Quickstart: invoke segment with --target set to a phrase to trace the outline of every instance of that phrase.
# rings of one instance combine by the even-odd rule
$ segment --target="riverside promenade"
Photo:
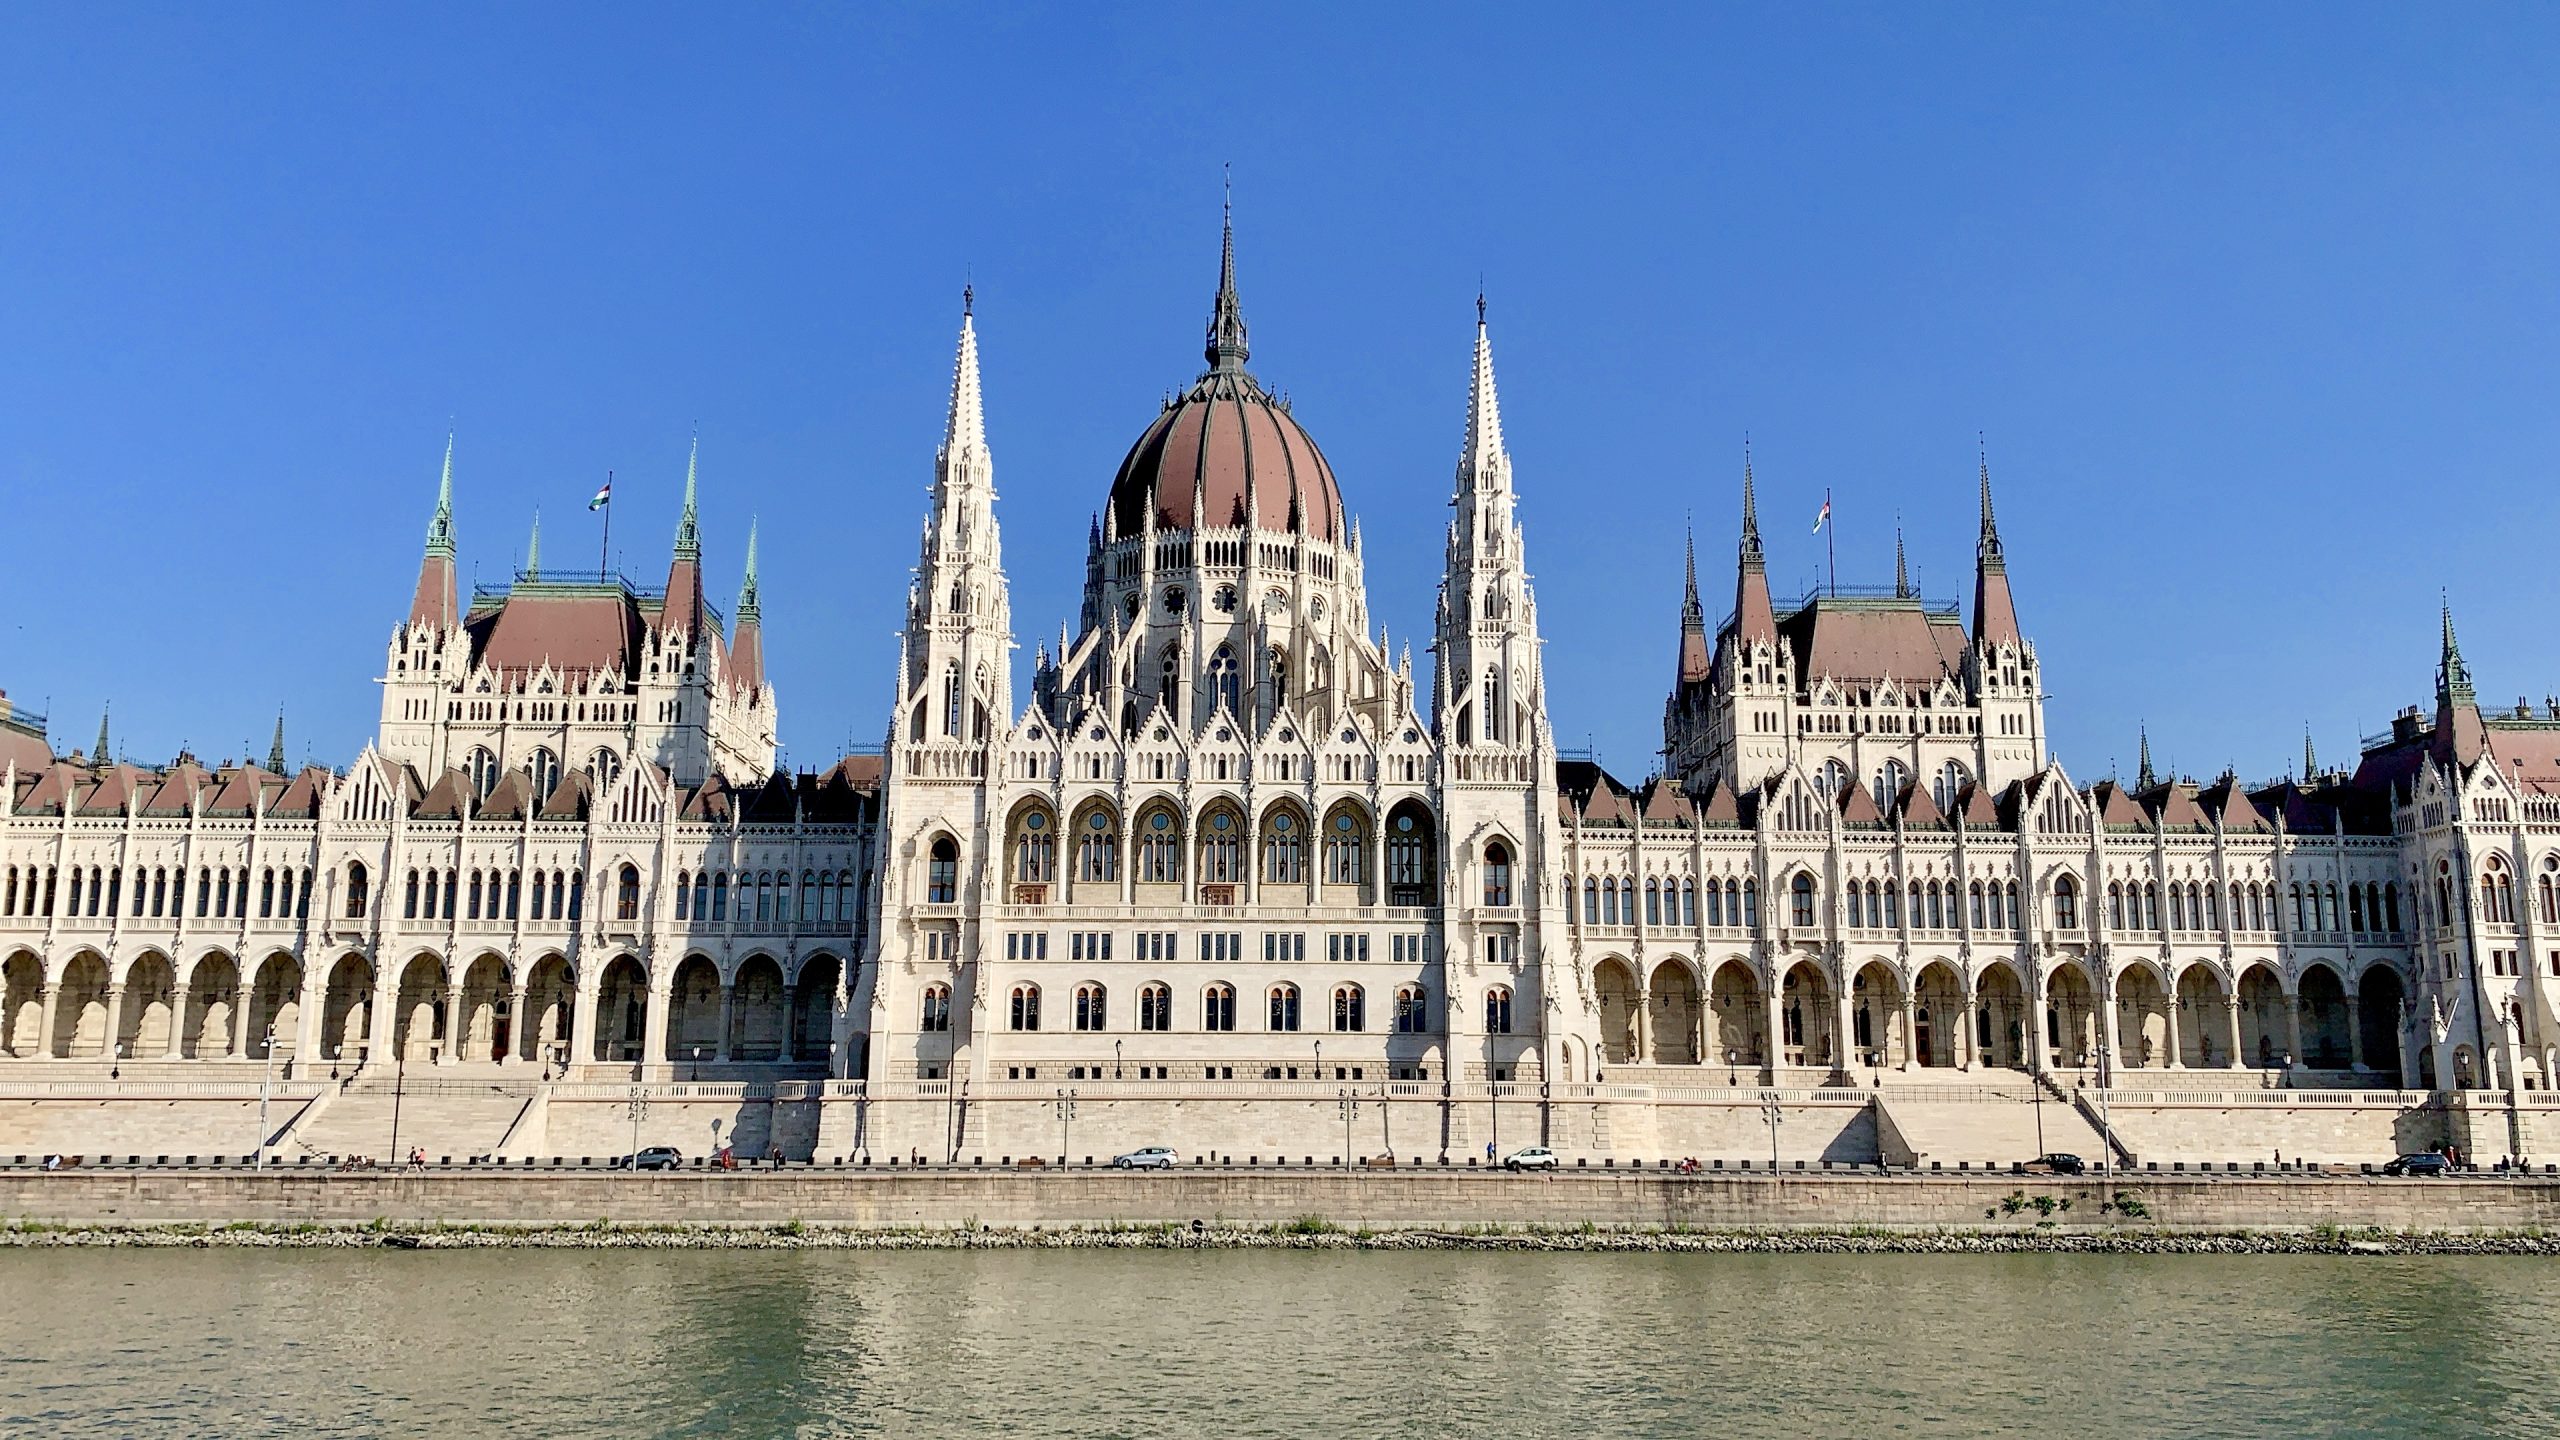
[[[1136,1226],[1266,1227],[1308,1217],[1342,1229],[1394,1230],[1589,1226],[1607,1230],[1983,1229],[2143,1227],[2222,1231],[2323,1229],[2471,1233],[2560,1228],[2560,1179],[2544,1176],[2401,1179],[2360,1175],[2137,1173],[2075,1177],[2027,1173],[1677,1172],[1586,1169],[1546,1175],[1429,1166],[1390,1170],[1203,1167],[1148,1173],[1098,1169],[800,1167],[770,1172],[439,1169],[335,1172],[161,1168],[0,1171],[0,1220],[46,1226],[319,1225],[574,1227],[602,1220],[618,1226],[820,1226],[879,1231]]]

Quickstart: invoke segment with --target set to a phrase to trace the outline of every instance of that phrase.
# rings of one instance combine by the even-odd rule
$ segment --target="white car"
[[[1171,1148],[1162,1146],[1149,1146],[1115,1156],[1111,1163],[1114,1168],[1129,1169],[1154,1168],[1173,1168],[1177,1162],[1176,1154]]]
[[[1543,1147],[1528,1147],[1513,1152],[1502,1161],[1503,1168],[1510,1171],[1541,1170],[1557,1170],[1561,1162],[1553,1150]]]

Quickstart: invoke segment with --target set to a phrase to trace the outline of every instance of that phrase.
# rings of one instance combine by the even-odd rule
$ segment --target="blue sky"
[[[2329,759],[2430,691],[2440,588],[2449,588],[2484,700],[2557,690],[2552,513],[2560,438],[2560,12],[2504,7],[1346,7],[771,7],[743,12],[565,6],[12,10],[0,107],[0,686],[84,746],[112,697],[119,748],[142,760],[261,752],[281,702],[300,758],[344,764],[374,725],[383,642],[404,608],[450,416],[465,576],[502,577],[540,507],[553,565],[595,553],[594,485],[617,472],[616,560],[653,584],[663,573],[689,438],[698,425],[713,597],[734,596],[749,516],[762,516],[765,616],[790,762],[810,767],[880,733],[964,276],[975,280],[1015,617],[1026,650],[1073,611],[1086,518],[1164,391],[1191,378],[1215,271],[1220,164],[1234,162],[1242,287],[1258,369],[1328,450],[1369,541],[1372,612],[1400,637],[1425,637],[1461,424],[1475,290],[1485,277],[1560,735],[1632,776],[1650,765],[1675,646],[1682,522],[1695,515],[1711,613],[1727,606],[1742,436],[1752,436],[1777,590],[1817,580],[1814,509],[1833,493],[1844,582],[1888,580],[1898,515],[1926,592],[1970,599],[1976,432],[1986,433],[2022,621],[2046,657],[2056,750],[2084,780],[2131,763],[2138,720],[2165,766],[2267,777],[2296,763],[2306,722]]]

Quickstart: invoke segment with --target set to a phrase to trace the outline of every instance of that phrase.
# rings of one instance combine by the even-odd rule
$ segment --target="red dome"
[[[1149,521],[1159,530],[1250,526],[1340,544],[1346,527],[1337,482],[1320,450],[1284,407],[1262,391],[1249,375],[1233,371],[1210,375],[1165,410],[1135,444],[1114,478],[1109,505],[1115,535],[1134,537]]]

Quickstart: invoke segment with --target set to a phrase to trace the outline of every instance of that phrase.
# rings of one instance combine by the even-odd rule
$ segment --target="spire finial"
[[[534,513],[525,566],[525,579],[539,581],[541,568],[540,555],[540,515],[538,507]]]
[[[1996,526],[1991,487],[1987,464],[1987,441],[1982,432],[1978,432],[1980,508],[1980,534],[1978,542],[1978,558],[1987,564],[1998,564],[2003,562],[2002,549]]]
[[[268,755],[266,768],[275,773],[282,774],[285,766],[285,734],[283,709],[280,705]]]
[[[698,561],[700,549],[697,504],[697,486],[699,439],[697,426],[689,453],[682,510],[675,542],[676,559]]]
[[[963,305],[964,320],[973,317],[974,295],[973,281],[964,280]]]
[[[2306,780],[2318,773],[2318,767],[2311,728],[2307,721],[2305,727],[2303,759],[2303,773]]]
[[[736,608],[737,620],[742,624],[760,620],[760,596],[758,554],[759,520],[751,515],[743,582]]]
[[[1909,578],[1903,532],[1900,518],[1897,514],[1895,531],[1896,549],[1896,597],[1907,599],[1913,597],[1913,590]]]
[[[1220,281],[1209,324],[1204,356],[1213,373],[1239,372],[1249,358],[1247,334],[1236,289],[1232,213],[1232,162],[1226,166],[1225,197],[1222,203],[1222,247]]]
[[[111,763],[112,757],[110,738],[110,724],[112,703],[109,699],[102,709],[101,724],[92,758],[92,764],[103,765]]]
[[[2149,790],[2157,783],[2147,736],[2147,722],[2139,726],[2139,752],[2137,790]]]
[[[1483,302],[1480,294],[1468,412],[1468,428],[1459,469],[1460,485],[1486,488],[1498,485],[1505,453],[1493,364]]]
[[[978,350],[974,333],[973,298],[969,289],[964,286],[964,313],[955,361],[954,378],[942,452],[945,463],[966,451],[984,447],[984,419]]]
[[[450,558],[455,552],[452,516],[452,491],[454,432],[449,428],[447,445],[442,462],[437,501],[427,533],[426,552],[430,555],[439,555]]]
[[[2440,703],[2450,706],[2475,704],[2473,688],[2460,652],[2450,609],[2448,591],[2442,600],[2442,648],[2439,679]]]
[[[1743,479],[1743,498],[1742,534],[1740,544],[1741,558],[1746,562],[1759,562],[1762,558],[1761,540],[1757,523],[1754,473],[1750,437],[1745,433],[1745,473]]]

